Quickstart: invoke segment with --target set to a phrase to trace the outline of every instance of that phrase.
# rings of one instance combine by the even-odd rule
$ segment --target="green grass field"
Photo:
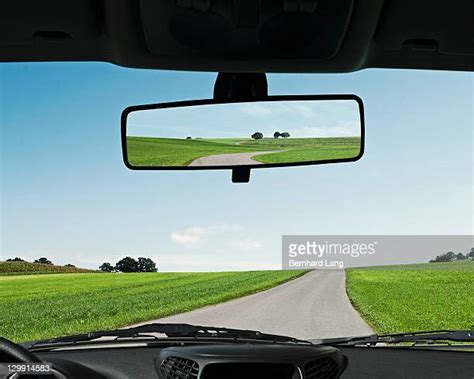
[[[0,276],[0,335],[15,341],[24,341],[119,327],[183,312],[208,305],[214,304],[267,289],[302,275],[305,271],[254,271],[252,272],[177,273],[103,274],[71,274]]]
[[[118,327],[175,314],[218,303],[267,289],[302,275],[305,271],[254,271],[249,272],[193,273],[149,273],[131,274],[77,273],[46,275],[16,275],[0,276],[0,335],[15,341],[23,341]],[[356,268],[347,270],[347,292],[355,307],[374,330],[381,333],[438,329],[468,329],[474,327],[474,261]]]
[[[82,269],[82,268],[53,265],[42,264],[27,262],[20,262],[16,261],[12,262],[8,262],[0,261],[0,276],[7,275],[14,275],[37,274],[67,273],[90,273],[95,272],[94,270]]]
[[[316,161],[334,159],[353,158],[359,155],[360,149],[360,138],[356,137],[347,137],[343,138],[304,138],[279,140],[275,139],[261,140],[261,142],[257,142],[261,149],[266,150],[288,150],[283,152],[260,155],[255,157],[255,160],[264,163],[286,163],[295,162]],[[240,144],[251,145],[257,141],[252,141]]]
[[[392,333],[396,332],[441,329],[472,329],[474,325],[474,261],[463,261],[458,262],[389,266],[382,266],[367,268],[347,269],[347,290],[349,297],[356,308],[367,322],[379,333]]]
[[[220,154],[226,154],[278,150],[288,150],[283,152],[268,154],[263,154],[254,158],[257,162],[268,163],[280,163],[322,160],[356,157],[360,151],[360,137],[330,138],[293,138],[283,139],[265,138],[260,140],[228,138],[214,139],[196,139],[190,140],[166,138],[132,137],[127,137],[128,160],[134,166],[186,166],[196,159],[202,157]]]

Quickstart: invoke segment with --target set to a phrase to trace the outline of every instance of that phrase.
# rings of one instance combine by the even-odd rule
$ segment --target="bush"
[[[439,262],[450,262],[454,261],[465,260],[474,257],[474,248],[470,248],[472,250],[465,255],[461,253],[448,252],[444,254],[438,255],[436,258],[429,261],[430,263]]]
[[[24,260],[19,257],[16,257],[12,259],[8,259],[5,261],[10,262],[25,262],[25,260]]]
[[[126,272],[138,272],[138,262],[134,259],[130,257],[125,257],[116,263],[115,268],[116,271],[128,273]]]
[[[52,261],[51,261],[45,257],[42,257],[34,261],[34,263],[49,265],[53,265]]]
[[[466,254],[466,257],[469,258],[474,259],[474,247],[472,248],[471,248],[470,252]]]
[[[156,264],[150,258],[138,257],[138,261],[130,257],[126,257],[117,262],[114,269],[117,271],[126,273],[135,272],[157,272]],[[107,263],[105,263],[101,267],[101,268]]]
[[[138,257],[138,271],[141,272],[157,272],[156,264],[149,258]]]
[[[104,272],[112,272],[116,269],[110,264],[111,263],[105,262],[100,266],[99,265],[99,269]]]

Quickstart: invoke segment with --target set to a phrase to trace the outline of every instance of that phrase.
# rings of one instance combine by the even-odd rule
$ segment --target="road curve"
[[[266,291],[223,303],[160,319],[150,322],[169,322],[186,323],[219,327],[224,327],[259,330],[263,332],[288,335],[298,338],[313,339],[319,338],[366,335],[374,333],[353,308],[345,292],[345,270],[314,270],[306,275]]]
[[[277,151],[265,151],[245,153],[240,153],[224,154],[214,155],[198,158],[191,162],[188,166],[221,166],[244,165],[258,165],[263,163],[257,161],[252,159],[252,157],[263,154],[281,152],[282,150]]]

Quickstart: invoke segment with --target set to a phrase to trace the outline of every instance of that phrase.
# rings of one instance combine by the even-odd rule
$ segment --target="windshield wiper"
[[[165,334],[168,338],[215,339],[246,341],[255,341],[281,343],[311,344],[311,342],[281,335],[277,335],[262,333],[258,331],[211,327],[186,324],[160,323],[151,323],[143,325],[129,328],[121,329],[98,331],[82,334],[55,338],[37,341],[30,344],[26,344],[29,348],[55,344],[74,343],[91,341],[105,337],[110,337],[114,339],[141,338],[145,339],[149,338],[154,339],[161,339],[153,334]]]
[[[439,330],[437,331],[425,331],[405,333],[389,334],[376,334],[359,337],[350,337],[334,338],[318,340],[313,340],[313,344],[319,344],[337,346],[375,346],[379,344],[413,343],[413,345],[420,344],[433,344],[457,342],[474,342],[474,330]]]

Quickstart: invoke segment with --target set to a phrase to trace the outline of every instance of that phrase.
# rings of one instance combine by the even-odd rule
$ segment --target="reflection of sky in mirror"
[[[237,138],[248,137],[255,132],[261,132],[266,137],[272,137],[275,131],[284,132],[289,132],[292,138],[317,137],[337,137],[360,136],[360,124],[358,104],[353,100],[328,100],[326,101],[282,101],[224,104],[161,109],[134,112],[129,115],[127,135],[132,136],[179,138],[191,137],[216,138]]]

